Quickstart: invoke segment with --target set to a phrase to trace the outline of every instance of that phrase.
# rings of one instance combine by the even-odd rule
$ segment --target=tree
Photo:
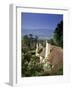
[[[57,26],[54,32],[54,40],[56,44],[57,45],[61,47],[63,47],[63,21],[61,21]]]
[[[32,49],[33,43],[33,35],[32,34],[29,34],[28,38],[29,37],[30,49]]]
[[[53,39],[51,39],[47,41],[52,45],[55,45],[55,43]]]
[[[35,47],[36,49],[36,45],[38,41],[38,36],[35,36],[34,40],[35,44]]]
[[[25,45],[29,47],[30,47],[29,39],[27,35],[26,35],[24,36],[23,37],[22,43],[25,47]]]

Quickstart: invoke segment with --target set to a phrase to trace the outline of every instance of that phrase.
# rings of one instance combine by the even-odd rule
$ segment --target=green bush
[[[24,58],[22,58],[22,77],[36,76],[39,76],[39,73],[43,71],[43,67],[41,63],[40,65],[40,62],[39,57],[30,55],[31,54],[28,54],[24,55]]]

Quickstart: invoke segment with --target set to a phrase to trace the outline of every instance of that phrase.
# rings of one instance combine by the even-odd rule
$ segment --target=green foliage
[[[36,36],[34,36],[31,34],[27,35],[24,35],[22,38],[22,47],[25,47],[29,49],[35,49],[36,48],[36,44],[38,41],[38,37]]]
[[[42,68],[42,64],[41,66],[39,57],[35,56],[35,51],[36,47],[35,46],[38,41],[38,37],[36,35],[34,38],[32,34],[28,34],[30,35],[26,35],[22,37],[22,62],[21,63],[22,67],[21,72],[22,70],[22,76],[27,76],[25,77],[30,76],[35,76],[39,75],[39,74],[43,69]]]
[[[22,54],[22,70],[21,68],[22,73],[22,77],[36,76],[39,76],[39,74],[42,70],[43,72],[43,67],[41,63],[40,65],[40,61],[39,57],[35,56],[35,54],[33,53],[35,51],[33,49],[33,52],[32,51],[28,51],[24,49],[26,48],[23,49],[27,52],[23,53]]]
[[[64,67],[60,68],[56,74],[57,75],[63,75],[63,68]]]
[[[63,47],[63,21],[61,21],[57,26],[54,32],[54,40],[56,44],[57,45],[61,47]]]
[[[22,74],[23,78],[25,75],[26,77],[29,76],[39,76],[38,72],[39,74],[42,70],[42,65],[39,64],[39,58],[35,56],[31,58],[30,59],[29,63],[28,60],[27,62],[28,56],[27,59],[24,60],[24,64],[22,59],[22,63],[23,65],[22,68]]]
[[[30,47],[29,39],[27,35],[26,35],[24,36],[23,36],[22,40],[22,44],[25,45],[29,46]]]
[[[51,39],[49,40],[47,41],[52,45],[56,45],[53,39]]]
[[[48,40],[48,41],[51,45],[55,45],[63,48],[63,21],[62,21],[58,24],[57,25],[57,26],[54,32],[54,35],[52,39]]]

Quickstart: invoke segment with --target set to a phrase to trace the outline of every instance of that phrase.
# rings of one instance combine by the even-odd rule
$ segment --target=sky
[[[34,13],[23,13],[25,12],[21,13],[21,35],[23,36],[24,35],[33,34],[35,37],[35,35],[39,37],[41,39],[49,39],[53,37],[53,33],[55,29],[56,28],[58,23],[60,23],[61,20],[63,20],[63,15],[61,14],[48,14]]]

